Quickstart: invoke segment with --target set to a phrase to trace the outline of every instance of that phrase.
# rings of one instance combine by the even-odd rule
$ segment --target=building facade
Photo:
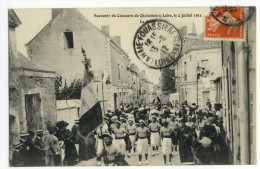
[[[179,93],[179,99],[180,103],[187,101],[188,105],[189,104],[195,103],[201,106],[205,106],[208,101],[213,105],[216,103],[216,90],[214,82],[215,79],[221,76],[221,65],[222,61],[221,52],[221,46],[220,42],[216,42],[204,41],[203,37],[204,35],[203,33],[198,36],[188,36],[184,37],[183,47],[183,51],[181,56],[177,61],[171,68],[174,74],[176,93]]]
[[[103,26],[99,29],[88,20],[76,9],[52,9],[52,20],[26,45],[28,56],[34,61],[56,71],[67,83],[71,83],[75,79],[82,79],[84,71],[84,66],[82,62],[84,58],[81,51],[83,47],[86,52],[87,58],[91,59],[91,68],[94,73],[94,89],[95,87],[105,114],[109,110],[113,111],[119,106],[120,102],[129,103],[133,103],[139,100],[138,96],[140,88],[140,79],[138,69],[130,63],[130,60],[128,55],[121,47],[120,37],[110,37],[110,30],[109,26]],[[104,83],[103,78],[106,73],[110,83]]]
[[[245,165],[258,163],[256,153],[257,149],[256,138],[256,121],[257,117],[256,106],[256,34],[256,10],[252,9],[253,13],[251,17],[244,23],[246,32],[245,33],[246,38],[244,42],[222,42],[222,55],[223,59],[222,66],[222,75],[216,83],[216,87],[220,94],[218,98],[219,102],[223,105],[223,113],[224,129],[226,133],[226,141],[230,150],[230,154],[232,154],[230,161],[235,164],[240,164]]]
[[[55,88],[55,72],[46,69],[36,64],[19,52],[16,47],[16,43],[15,28],[21,24],[21,22],[15,13],[13,9],[8,10],[9,20],[9,29],[8,33],[9,37],[9,135],[10,157],[10,161],[12,158],[12,154],[14,145],[18,144],[21,136],[21,134],[27,133],[28,131],[32,131],[43,130],[45,134],[47,131],[47,124],[51,123],[54,124],[56,123],[56,119]]]

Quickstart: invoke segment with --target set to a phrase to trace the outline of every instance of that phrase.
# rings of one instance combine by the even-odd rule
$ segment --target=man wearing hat
[[[159,142],[160,138],[159,132],[161,127],[159,123],[157,122],[157,118],[154,116],[152,116],[152,121],[149,125],[149,129],[151,133],[150,140],[151,138],[151,143],[153,152],[152,156],[154,156],[156,154],[158,155],[159,154],[158,150],[159,146]]]
[[[56,125],[58,128],[56,132],[56,135],[54,135],[58,138],[59,142],[60,146],[61,144],[62,150],[61,148],[62,152],[61,154],[62,160],[62,164],[64,163],[65,153],[65,149],[66,147],[64,146],[65,136],[64,136],[67,129],[67,126],[70,124],[68,123],[67,122],[62,120],[62,121],[57,122]]]
[[[79,119],[76,119],[74,120],[75,122],[71,130],[72,134],[72,140],[75,145],[78,155],[79,153],[79,147],[80,137],[78,133],[79,131]]]
[[[170,127],[172,128],[172,132],[171,136],[172,142],[172,150],[173,150],[172,154],[173,156],[178,154],[178,150],[177,149],[178,145],[179,135],[180,134],[179,131],[179,126],[178,122],[174,121],[175,122],[172,122]]]
[[[126,146],[125,141],[124,139],[127,134],[128,134],[126,130],[123,128],[121,126],[122,123],[119,121],[117,121],[116,124],[116,128],[114,129],[115,139],[116,142],[119,147],[121,153],[124,155],[126,150]]]
[[[164,164],[166,165],[166,155],[169,155],[169,165],[171,165],[171,161],[172,141],[171,139],[172,129],[173,128],[169,127],[169,123],[168,120],[165,120],[163,123],[163,127],[161,129],[160,133],[162,141],[162,152],[164,160]]]
[[[114,130],[116,129],[116,126],[117,116],[112,116],[111,119],[111,126],[110,124],[111,135],[113,138],[114,140],[115,138]]]
[[[44,150],[45,146],[43,142],[40,137],[37,136],[34,131],[28,131],[29,135],[26,141],[26,144],[28,148],[28,166],[44,166],[45,164],[45,159],[44,161],[45,155],[45,154]],[[42,133],[42,130],[38,130],[37,133],[40,134]]]
[[[57,137],[55,136],[57,129],[58,128],[54,125],[49,124],[47,128],[50,134],[47,139],[48,143],[47,141],[48,146],[46,150],[46,154],[48,157],[48,166],[62,166],[61,153],[61,148],[58,141]]]
[[[101,155],[98,156],[98,158],[104,158],[104,162],[106,166],[112,166],[116,165],[120,166],[124,165],[124,166],[128,165],[126,161],[125,161],[121,152],[119,148],[116,144],[112,142],[113,139],[111,135],[108,134],[110,133],[106,133],[102,135],[102,137],[104,141],[105,147],[105,151],[103,151]]]
[[[97,141],[97,166],[100,166],[101,164],[101,160],[100,155],[101,155],[104,148],[103,143],[104,145],[103,140],[103,134],[107,134],[109,133],[108,128],[103,124],[106,122],[102,122],[104,123],[101,123],[99,127],[97,128],[96,133],[98,138]]]
[[[126,116],[125,115],[121,115],[120,117],[121,127],[124,129],[126,129],[127,126],[126,121]]]
[[[10,162],[10,165],[16,167],[20,167],[24,165],[24,163],[25,163],[23,154],[22,149],[23,144],[20,140],[19,143],[14,145],[14,150],[13,154],[12,159]]]
[[[131,153],[131,149],[132,151],[133,149],[132,154],[135,155],[135,143],[136,137],[135,139],[136,131],[136,127],[133,123],[133,121],[132,119],[128,120],[128,124],[126,129],[129,135],[129,137],[131,141],[131,147],[132,147],[129,151],[128,157],[132,156],[130,155]]]
[[[145,124],[144,120],[139,120],[140,127],[137,128],[136,136],[137,142],[137,151],[139,155],[139,164],[137,165],[141,165],[142,158],[142,154],[145,153],[146,166],[147,164],[148,166],[148,138],[150,134],[150,132],[148,128],[144,126],[146,125]]]
[[[36,134],[37,136],[35,140],[35,146],[39,148],[39,158],[38,158],[40,162],[39,161],[39,166],[45,166],[46,162],[45,164],[45,156],[46,156],[45,152],[45,148],[46,146],[43,139],[43,130],[36,130]]]
[[[192,122],[192,117],[191,116],[187,116],[187,122],[184,124],[192,129],[194,129],[194,122]]]

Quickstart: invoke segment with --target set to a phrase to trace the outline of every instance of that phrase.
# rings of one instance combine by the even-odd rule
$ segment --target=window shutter
[[[75,38],[76,34],[73,32],[72,31],[73,39],[73,48],[76,48],[76,36]]]

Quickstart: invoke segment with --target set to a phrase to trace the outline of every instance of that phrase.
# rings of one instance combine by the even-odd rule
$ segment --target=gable
[[[64,9],[60,11],[58,15],[47,24],[29,41],[26,45],[26,46],[30,46],[31,42],[32,43],[39,38],[40,38],[41,34],[46,33],[49,31],[49,27],[53,27],[53,26],[58,28],[60,26],[55,23],[57,23],[63,21],[63,25],[66,24],[67,24],[68,29],[67,29],[68,31],[70,27],[74,27],[76,25],[74,24],[81,25],[83,24],[81,23],[88,23],[92,25],[94,29],[95,29],[105,36],[106,36],[104,33],[93,24],[82,14],[76,9],[68,8],[64,8]],[[71,18],[73,18],[73,23],[69,22],[66,22],[66,20],[70,20],[71,22]],[[65,29],[64,31],[66,31]],[[68,17],[69,16],[71,17]]]
[[[8,9],[8,19],[9,25],[11,25],[15,27],[20,26],[18,25],[22,24],[20,20],[13,9]]]

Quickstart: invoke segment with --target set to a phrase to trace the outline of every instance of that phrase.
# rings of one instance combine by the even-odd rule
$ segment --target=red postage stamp
[[[243,40],[244,38],[244,8],[242,7],[214,7],[209,15],[205,17],[205,39],[211,40],[215,39],[224,40],[239,39]]]

